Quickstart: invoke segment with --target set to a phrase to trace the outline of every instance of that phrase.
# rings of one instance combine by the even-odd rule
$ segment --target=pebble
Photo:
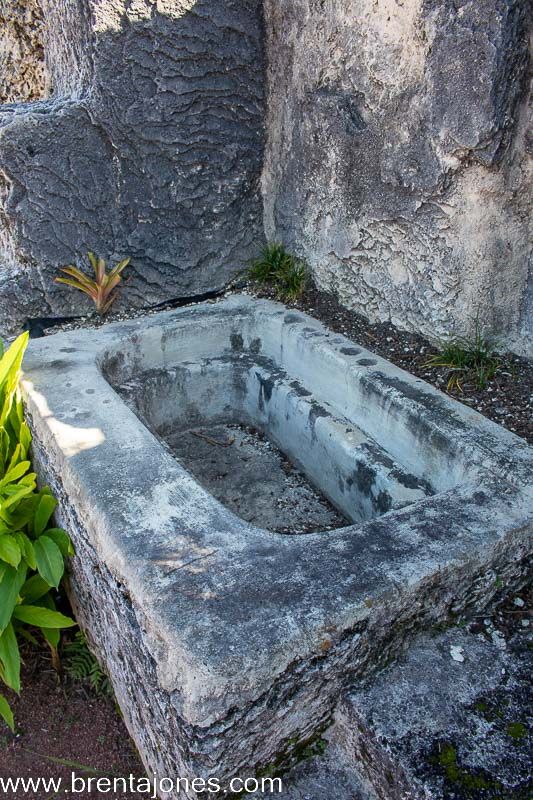
[[[524,607],[525,604],[523,600],[519,597],[515,597],[513,601],[514,605],[521,608]]]
[[[460,663],[464,662],[465,660],[463,647],[461,646],[452,645],[450,648],[450,655],[453,660]]]
[[[493,643],[497,648],[502,650],[506,649],[507,645],[505,640],[501,634],[497,631],[493,631],[491,634],[491,639]]]

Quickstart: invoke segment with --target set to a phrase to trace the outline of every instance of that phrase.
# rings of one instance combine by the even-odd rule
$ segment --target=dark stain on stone
[[[370,441],[368,441],[361,444],[360,448],[371,455],[373,460],[382,465],[388,469],[394,468],[395,464],[391,457],[382,449],[374,443]]]
[[[250,352],[254,354],[257,354],[261,351],[262,345],[261,339],[258,336],[251,341],[250,346]]]
[[[125,357],[122,351],[114,352],[106,358],[103,365],[103,372],[105,376],[111,382],[119,377],[122,369],[125,363]]]
[[[392,505],[392,499],[389,493],[384,490],[381,490],[376,497],[372,497],[372,505],[375,511],[379,513],[385,513],[391,509]]]
[[[404,396],[420,404],[425,408],[431,411],[436,412],[445,417],[450,418],[453,416],[449,408],[442,398],[437,395],[430,394],[425,390],[419,388],[413,383],[379,372],[375,374],[384,385],[395,389]]]
[[[376,471],[371,467],[363,462],[358,462],[356,470],[354,474],[354,478],[359,491],[366,496],[370,495],[372,487],[374,484],[376,476]]]
[[[284,318],[284,322],[288,324],[297,323],[302,321],[302,319],[300,315],[290,312],[286,314]]]
[[[72,353],[76,352],[76,348],[69,347],[65,347],[60,349],[60,352],[67,353]]]
[[[399,468],[396,468],[391,471],[390,476],[396,480],[406,488],[423,490],[426,494],[431,495],[435,493],[429,482],[411,473],[407,473]]]
[[[87,388],[89,389],[86,389],[86,394],[90,394],[91,395],[95,393],[95,390],[91,388]]]
[[[377,364],[377,362],[373,359],[365,358],[361,358],[363,359],[359,359],[357,363],[360,365],[365,366],[373,366]]]
[[[486,505],[487,501],[487,496],[484,492],[480,491],[476,491],[472,496],[472,498],[475,504],[479,506],[484,505]]]
[[[291,388],[295,391],[298,396],[303,397],[307,397],[311,396],[312,392],[307,389],[300,383],[296,379],[290,383]]]
[[[340,352],[345,355],[355,356],[361,353],[361,349],[360,348],[352,347],[342,347],[341,349],[340,347]]]
[[[309,411],[308,419],[314,436],[315,425],[318,418],[325,417],[331,417],[330,413],[319,403],[313,400],[310,403],[311,407]]]
[[[244,349],[244,345],[243,338],[240,333],[232,333],[230,336],[231,349],[235,352],[240,352]]]
[[[270,401],[275,383],[275,381],[271,376],[265,377],[260,373],[256,371],[256,376],[259,383],[259,395],[258,402],[260,410],[263,411],[266,403]]]
[[[52,361],[49,366],[55,370],[62,371],[70,370],[72,366],[72,362],[60,359],[55,359],[57,360]]]

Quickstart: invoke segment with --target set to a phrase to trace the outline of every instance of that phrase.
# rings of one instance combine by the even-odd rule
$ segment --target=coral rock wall
[[[522,0],[324,0],[265,0],[268,51],[268,140],[263,182],[267,237],[282,240],[308,259],[319,286],[337,292],[342,302],[375,320],[391,319],[396,325],[435,337],[470,328],[477,313],[483,324],[501,331],[506,344],[531,353],[533,337],[533,284],[529,273],[532,142],[527,140],[528,48],[528,4]]]
[[[0,103],[37,100],[43,97],[48,91],[44,62],[43,41],[43,16],[38,0],[0,0]]]
[[[44,46],[54,92],[48,100],[27,105],[17,104],[0,106],[0,329],[31,316],[89,311],[88,301],[80,294],[52,282],[58,266],[83,259],[87,249],[111,259],[132,256],[127,302],[141,306],[222,288],[243,265],[262,239],[262,208],[259,187],[263,148],[263,22],[261,0],[41,0],[45,23]]]
[[[88,248],[111,258],[133,257],[126,301],[139,306],[222,288],[260,246],[264,227],[267,238],[281,240],[308,260],[319,286],[337,293],[341,302],[376,320],[390,319],[397,325],[435,338],[472,329],[475,318],[501,334],[502,343],[522,353],[533,353],[533,260],[531,253],[532,120],[529,89],[528,2],[522,0],[285,0],[41,0],[44,28],[36,0],[1,0],[0,100],[33,100],[54,87],[52,98],[31,104],[0,106],[0,330],[32,316],[87,311],[86,300],[52,283],[58,265],[81,259]],[[46,55],[46,81],[42,61],[42,38]],[[258,190],[262,171],[263,206]],[[267,83],[267,111],[262,98]]]

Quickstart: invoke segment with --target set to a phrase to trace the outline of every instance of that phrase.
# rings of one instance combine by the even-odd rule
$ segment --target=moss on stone
[[[513,739],[518,740],[526,737],[528,732],[526,726],[521,722],[513,722],[508,724],[507,728],[507,732]]]

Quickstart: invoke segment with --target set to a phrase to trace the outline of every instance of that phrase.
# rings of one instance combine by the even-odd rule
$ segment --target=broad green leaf
[[[57,649],[61,638],[60,632],[58,629],[50,628],[42,628],[41,631],[44,637],[47,642],[52,648]]]
[[[75,551],[69,536],[63,529],[57,528],[50,528],[46,530],[45,535],[56,543],[62,554],[65,557],[73,555]]]
[[[2,717],[11,730],[14,731],[14,717],[8,702],[4,696],[0,694],[0,717]]]
[[[20,593],[22,597],[28,604],[32,604],[48,593],[50,590],[50,586],[40,575],[36,574],[29,578],[22,587]]]
[[[14,506],[24,497],[32,492],[33,490],[32,486],[19,485],[17,485],[21,487],[11,494],[10,494],[8,498],[4,500],[0,503],[0,506],[3,512],[10,508]]]
[[[41,631],[45,639],[52,648],[57,649],[60,641],[60,630],[52,628],[42,628]],[[41,600],[40,605],[54,611],[57,609],[54,601],[50,594],[46,594]]]
[[[12,625],[10,622],[4,631],[0,636],[0,658],[3,668],[3,677],[6,684],[18,694],[20,691],[20,655],[16,636]]]
[[[14,534],[21,551],[29,567],[33,570],[37,569],[36,559],[33,544],[26,534],[19,531]]]
[[[15,537],[11,535],[5,534],[0,536],[0,559],[12,566],[16,568],[20,563],[22,555],[19,545]]]
[[[33,544],[38,571],[42,578],[57,589],[64,571],[64,561],[60,550],[53,540],[42,534]]]
[[[31,472],[26,475],[20,479],[18,485],[31,486],[35,489],[36,487],[36,473]]]
[[[28,471],[30,467],[30,461],[22,461],[15,465],[17,466],[10,467],[8,471],[4,477],[0,482],[0,488],[10,483],[14,483],[24,476]],[[20,452],[20,446],[18,446],[18,452]]]
[[[50,518],[57,505],[57,502],[53,496],[43,490],[35,513],[34,526],[34,534],[37,538],[43,533]]]
[[[39,606],[29,605],[20,605],[15,608],[13,614],[14,618],[33,626],[41,628],[63,628],[72,627],[76,625],[75,621],[59,612],[50,610]]]
[[[16,443],[11,424],[9,422],[9,418],[11,413],[13,402],[13,392],[9,387],[4,387],[8,390],[3,400],[0,412],[0,426],[5,427],[7,437],[9,446],[7,451],[8,453],[15,447]]]
[[[20,442],[24,451],[27,455],[32,439],[31,434],[27,424],[24,420],[20,425],[19,434]]]
[[[0,389],[12,375],[18,373],[24,352],[28,342],[29,336],[29,332],[25,332],[18,337],[11,345],[0,361]]]
[[[7,625],[10,621],[21,589],[25,581],[27,569],[25,564],[21,563],[17,569],[6,565],[4,574],[0,583],[0,633],[4,631]]]
[[[6,521],[12,530],[18,530],[25,529],[28,524],[33,521],[37,505],[40,499],[39,495],[32,493],[21,500],[19,504],[6,512],[0,507],[0,518]]]
[[[2,357],[0,361],[0,389],[9,394],[16,383],[22,361],[22,357],[28,343],[29,335],[28,330],[17,338]]]
[[[24,420],[24,407],[22,401],[20,397],[20,393],[19,393],[15,400],[14,406],[14,410],[18,424],[18,432],[20,433],[20,426]],[[20,434],[19,438],[20,440]]]
[[[19,441],[17,442],[12,455],[8,466],[6,472],[7,474],[11,470],[16,466],[18,462],[22,460],[21,457],[22,448]],[[5,475],[1,482],[10,482],[5,479]]]

